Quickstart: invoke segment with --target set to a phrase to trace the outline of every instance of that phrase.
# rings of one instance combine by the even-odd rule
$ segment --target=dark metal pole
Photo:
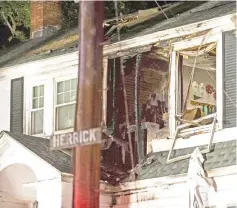
[[[79,47],[80,51],[79,58],[78,83],[77,106],[75,122],[75,130],[88,129],[102,126],[101,125],[102,115],[102,62],[102,45],[100,44],[103,40],[103,33],[104,35],[102,24],[103,24],[104,6],[103,1],[80,1],[79,34]],[[100,144],[95,145],[76,147],[74,151],[74,172],[73,195],[73,208],[99,208],[100,170]]]

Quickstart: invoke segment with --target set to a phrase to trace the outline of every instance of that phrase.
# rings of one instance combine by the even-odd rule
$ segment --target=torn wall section
[[[136,120],[136,107],[135,100],[138,98],[140,116],[142,133],[142,143],[144,154],[145,155],[151,151],[151,147],[147,144],[156,137],[154,133],[160,129],[166,129],[167,134],[168,136],[168,120],[167,116],[168,110],[168,77],[169,65],[168,61],[161,59],[159,55],[153,50],[141,54],[140,64],[137,63],[136,55],[127,59],[123,64],[125,75],[125,89],[127,93],[127,97],[129,117],[130,127],[126,127],[125,116],[126,116],[125,112],[123,88],[120,67],[120,58],[110,59],[108,63],[108,80],[107,103],[107,127],[113,135],[122,139],[128,141],[127,135],[129,130],[132,135],[134,155],[136,157],[134,162],[138,162],[137,157],[138,154],[137,149],[137,142],[135,138]],[[139,93],[136,95],[136,68],[139,64]],[[154,126],[152,135],[149,135],[149,127],[148,123]],[[125,161],[129,161],[129,153],[126,153]]]

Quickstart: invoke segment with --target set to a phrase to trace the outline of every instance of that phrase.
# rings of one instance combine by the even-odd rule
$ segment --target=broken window
[[[178,81],[177,84],[177,104],[176,108],[178,123],[184,123],[206,117],[207,116],[216,113],[216,53],[215,44],[211,44],[206,46],[194,48],[180,52],[178,65],[177,76]],[[192,125],[189,127],[196,127],[200,125],[204,125],[211,124],[214,118],[209,118],[205,119],[196,125]]]

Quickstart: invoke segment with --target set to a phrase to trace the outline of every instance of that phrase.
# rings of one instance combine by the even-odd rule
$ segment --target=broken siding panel
[[[20,78],[19,78],[11,80],[11,95],[10,119],[10,131],[19,133],[23,133],[23,115],[24,89],[24,78],[22,77]]]
[[[224,119],[223,117],[224,122],[223,124],[224,128],[235,127],[236,125],[236,87],[237,89],[236,80],[236,37],[234,33],[234,31],[228,31],[223,34],[223,47],[224,45],[223,52],[223,88],[224,92],[223,97],[224,97],[223,102],[223,107]]]
[[[116,200],[116,204],[114,207],[120,208],[125,207],[141,207],[148,208],[146,207],[159,208],[168,208],[187,207],[188,203],[188,187],[186,182],[182,181],[181,176],[176,176],[181,180],[174,183],[165,183],[165,179],[159,183],[155,184],[154,180],[154,187],[146,187],[138,189],[138,188],[116,193],[114,197]],[[209,190],[204,187],[200,187],[201,196],[204,203],[205,207],[212,207],[218,205],[223,205],[220,207],[225,207],[226,204],[231,204],[236,201],[235,191],[236,183],[232,183],[229,181],[235,181],[235,174],[230,175],[226,175],[218,177],[214,177],[214,180],[217,186],[217,194],[218,198],[210,194],[208,194]]]

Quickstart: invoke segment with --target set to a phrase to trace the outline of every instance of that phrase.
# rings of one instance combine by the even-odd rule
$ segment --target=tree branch
[[[1,13],[1,14],[6,24],[10,30],[11,34],[14,35],[15,30],[13,29],[6,16],[3,10]]]
[[[15,23],[14,19],[11,14],[7,15],[10,17],[12,24],[12,28],[15,34],[16,28],[16,21]]]

